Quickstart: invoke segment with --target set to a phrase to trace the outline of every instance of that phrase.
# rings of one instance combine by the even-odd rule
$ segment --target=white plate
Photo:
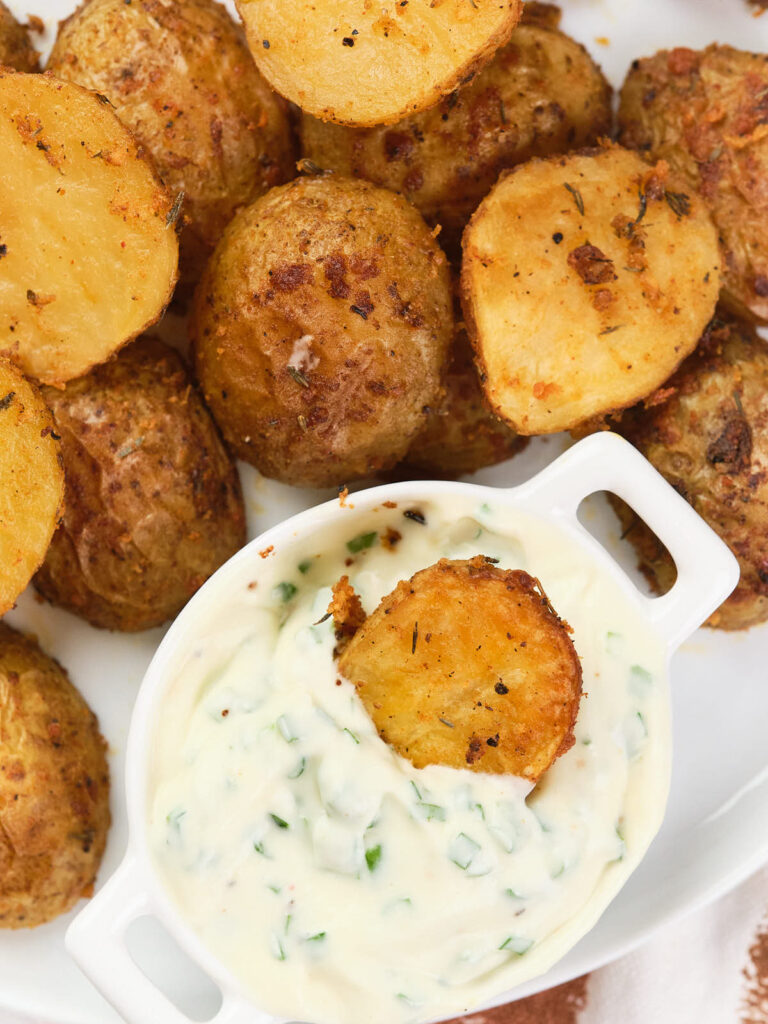
[[[596,927],[553,971],[519,990],[523,996],[591,970],[629,950],[661,924],[722,894],[768,860],[768,751],[763,734],[768,717],[768,625],[743,634],[730,635],[701,630],[673,660],[675,760],[671,798],[664,826],[642,865]],[[94,630],[70,615],[37,602],[29,591],[8,618],[9,623],[36,633],[45,649],[61,660],[96,711],[110,746],[113,781],[113,824],[101,876],[103,880],[119,863],[127,841],[123,789],[123,761],[131,707],[139,684],[162,633],[159,629],[132,638]],[[565,29],[588,47],[618,87],[631,60],[666,46],[685,45],[697,48],[716,41],[768,52],[768,16],[755,20],[745,0],[562,0]],[[71,915],[31,931],[0,932],[0,1007],[65,1024],[115,1024],[118,1018],[75,967],[63,949],[63,937]],[[251,536],[325,495],[297,490],[263,480],[246,467],[242,468]],[[185,969],[159,939],[148,931],[144,935],[145,950],[185,1007],[204,1020],[215,1007],[209,991],[194,972]],[[562,449],[560,438],[534,441],[526,452],[508,464],[477,474],[479,482],[509,486],[528,477]],[[598,502],[589,511],[589,523],[618,551],[617,526]],[[65,0],[40,0],[32,7],[50,29],[75,6]],[[10,0],[9,5],[20,18],[28,14],[26,0]],[[624,548],[623,561],[630,566],[633,555]]]

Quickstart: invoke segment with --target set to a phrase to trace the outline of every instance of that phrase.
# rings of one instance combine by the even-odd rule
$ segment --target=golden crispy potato
[[[563,152],[594,142],[611,131],[611,90],[599,69],[582,46],[556,30],[560,12],[549,5],[530,3],[510,41],[470,83],[444,98],[435,106],[390,127],[357,129],[325,123],[304,113],[300,125],[303,154],[320,166],[348,176],[361,177],[405,195],[417,206],[429,224],[441,224],[440,243],[449,255],[459,254],[461,233],[475,209],[494,184],[502,170],[534,157]]]
[[[196,281],[219,236],[237,208],[294,175],[293,145],[285,103],[273,94],[253,63],[241,30],[221,5],[211,0],[177,0],[172,4],[159,0],[128,4],[121,0],[89,0],[62,24],[47,67],[60,77],[107,95],[119,116],[151,154],[164,183],[175,193],[183,190],[185,227],[181,234],[181,269],[186,281]]]
[[[634,62],[623,87],[619,115],[622,144],[640,150],[650,158],[666,160],[688,190],[697,192],[711,211],[720,236],[723,300],[737,313],[768,322],[768,101],[768,56],[743,52],[724,45],[713,45],[701,52],[684,49],[663,51],[650,58]]]
[[[439,477],[454,478],[498,463],[512,457],[526,446],[528,439],[519,437],[509,426],[492,412],[485,398],[474,362],[472,349],[462,324],[457,328],[444,385],[445,395],[430,409],[424,427],[412,443],[402,465],[411,472]]]
[[[508,39],[521,15],[522,0],[413,0],[387,7],[361,0],[236,0],[255,61],[276,90],[306,111],[325,120],[361,126],[391,123],[431,106],[479,70]]]
[[[322,177],[300,179],[274,190],[240,213],[227,229],[197,290],[191,326],[198,378],[223,435],[237,454],[267,475],[295,485],[330,486],[389,467],[400,459],[424,422],[424,408],[434,403],[440,394],[440,379],[453,326],[449,274],[445,258],[418,212],[402,198],[362,181]]]
[[[38,54],[33,48],[26,30],[16,19],[4,3],[0,1],[0,64],[24,72],[34,72],[38,70]]]
[[[198,394],[192,387],[184,364],[174,350],[154,339],[140,339],[113,361],[59,390],[45,390],[61,439],[66,477],[65,513],[34,583],[47,599],[76,613],[98,627],[130,632],[157,625],[174,616],[207,578],[245,543],[245,519],[238,475]]]
[[[463,310],[488,397],[494,410],[523,435],[561,431],[631,404],[658,388],[693,348],[714,311],[719,285],[717,237],[707,211],[698,197],[684,193],[662,164],[650,169],[635,153],[614,147],[520,165],[502,178],[474,215],[464,235],[464,259],[461,278]]]
[[[623,415],[617,427],[687,500],[729,546],[740,562],[741,578],[736,590],[709,619],[708,625],[728,630],[745,628],[768,619],[768,347],[746,324],[725,316],[712,322],[697,349],[656,395]],[[667,590],[675,580],[674,564],[666,550],[649,530],[625,511],[623,517],[628,537],[637,547],[643,568],[659,589]]]
[[[64,474],[62,469],[59,440],[54,431],[53,418],[38,391],[7,361],[0,359],[0,617],[11,608],[43,560],[57,523],[64,492]]]
[[[339,660],[339,671],[353,684],[382,737],[417,768],[437,764],[495,774],[509,773],[536,781],[574,742],[573,731],[581,695],[582,671],[566,625],[558,618],[537,581],[524,572],[499,569],[481,555],[467,561],[442,560],[397,585],[359,629]]]
[[[179,247],[174,224],[177,209],[140,147],[112,111],[108,101],[73,84],[60,82],[48,75],[26,75],[2,69],[0,73],[0,148],[3,153],[3,173],[0,177],[0,240],[2,272],[0,295],[0,354],[17,362],[28,375],[44,383],[60,385],[99,364],[161,315],[175,283]]]
[[[108,768],[105,753],[107,747],[99,732],[97,719],[58,663],[44,654],[34,641],[0,622],[0,928],[34,927],[71,909],[80,898],[90,896],[105,846],[110,821]]]

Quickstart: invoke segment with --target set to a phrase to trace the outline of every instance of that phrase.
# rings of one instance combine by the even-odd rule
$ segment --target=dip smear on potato
[[[100,627],[132,632],[157,625],[174,616],[209,576],[245,542],[245,519],[238,474],[197,391],[193,388],[183,362],[174,350],[154,339],[140,339],[111,362],[61,389],[46,389],[46,397],[55,416],[66,472],[65,514],[34,584],[45,597]]]
[[[725,45],[713,45],[702,51],[679,48],[634,62],[623,87],[619,115],[621,142],[655,159],[665,159],[688,190],[696,191],[711,211],[719,233],[722,257],[723,300],[734,312],[768,322],[768,64],[768,55],[747,53]]]
[[[482,67],[508,39],[522,12],[522,0],[414,0],[385,7],[362,0],[235,0],[245,25],[248,41],[258,66],[277,91],[314,116],[344,124],[363,125],[387,124],[428,107]]]
[[[80,898],[90,896],[105,846],[110,821],[109,800],[109,777],[105,745],[95,716],[59,664],[44,654],[34,641],[0,622],[0,869],[0,928],[32,927],[48,921],[72,908]]]
[[[56,526],[64,492],[64,474],[62,468],[59,441],[51,414],[40,394],[10,363],[0,358],[0,617],[12,607],[43,559]]]
[[[442,560],[398,585],[359,628],[339,659],[339,671],[353,684],[382,737],[417,768],[438,764],[496,774],[513,774],[536,781],[571,744],[581,694],[582,668],[565,625],[554,612],[538,581],[521,570],[502,570],[481,555],[466,561]]]
[[[447,261],[419,213],[401,197],[362,181],[321,176],[299,179],[269,193],[239,213],[224,234],[197,289],[191,326],[197,373],[209,405],[224,436],[236,454],[267,475],[295,485],[330,486],[388,468],[402,458],[440,394],[441,376],[453,330],[451,289]]]
[[[107,96],[119,116],[151,154],[164,183],[175,193],[184,192],[181,269],[184,280],[196,282],[222,231],[238,207],[293,176],[293,147],[285,103],[273,94],[255,66],[240,29],[221,5],[210,0],[148,0],[127,4],[122,0],[89,0],[62,24],[47,67],[62,79],[74,81]]]
[[[708,625],[724,629],[744,629],[768,619],[768,373],[768,348],[749,325],[724,315],[711,323],[697,349],[656,395],[624,414],[617,427],[686,499],[730,547],[740,562],[741,578],[735,591],[709,619]],[[675,566],[669,554],[651,531],[623,504],[616,502],[628,539],[636,546],[642,567],[656,587],[667,591],[675,579]]]
[[[0,150],[3,154],[3,173],[0,180],[0,353],[18,363],[26,374],[46,384],[60,385],[90,370],[159,318],[171,295],[176,276],[178,244],[174,222],[178,211],[139,144],[116,116],[107,99],[47,75],[27,75],[0,68]]]
[[[552,5],[529,3],[510,41],[474,79],[427,110],[389,127],[355,129],[322,122],[304,113],[300,125],[303,153],[320,166],[342,174],[364,178],[405,195],[418,207],[429,224],[441,224],[440,243],[451,256],[459,252],[461,232],[483,197],[489,192],[502,170],[536,156],[547,156],[593,143],[611,130],[611,89],[584,48],[558,30],[559,10]]]
[[[650,168],[634,152],[614,147],[520,165],[502,178],[472,218],[463,238],[462,304],[491,406],[521,434],[540,434],[569,429],[636,402],[659,387],[693,349],[714,310],[719,288],[717,235],[702,201],[671,177],[664,162]]]

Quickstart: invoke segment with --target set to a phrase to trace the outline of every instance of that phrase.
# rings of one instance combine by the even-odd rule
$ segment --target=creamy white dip
[[[621,588],[562,532],[504,505],[479,505],[469,496],[350,514],[293,550],[271,552],[255,566],[253,580],[225,606],[210,608],[209,626],[164,695],[154,736],[148,799],[148,837],[155,866],[185,920],[262,1009],[280,1016],[326,1024],[390,1024],[462,1013],[548,968],[591,926],[639,860],[661,822],[669,777],[669,730],[665,651]],[[583,668],[584,690],[573,748],[560,758],[534,789],[528,781],[436,766],[417,770],[382,741],[351,685],[336,674],[332,620],[324,619],[332,583],[347,572],[368,613],[402,579],[444,557],[468,558],[480,553],[538,577],[558,613],[570,623]],[[402,536],[391,548],[382,542],[390,528]]]

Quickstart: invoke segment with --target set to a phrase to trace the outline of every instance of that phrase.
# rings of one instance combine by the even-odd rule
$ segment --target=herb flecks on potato
[[[140,339],[112,361],[60,390],[46,389],[60,437],[66,475],[65,512],[34,585],[46,597],[99,627],[132,632],[157,625],[174,616],[209,576],[245,542],[245,519],[238,474],[178,353],[156,340]]]
[[[58,663],[44,654],[34,641],[0,622],[0,928],[22,928],[40,925],[71,909],[81,897],[90,897],[105,846],[110,821],[108,768],[105,743],[99,732],[97,719]]]
[[[339,672],[352,682],[383,739],[418,768],[438,764],[496,774],[513,774],[536,781],[558,756],[570,748],[581,695],[582,668],[566,627],[552,608],[538,581],[520,570],[502,570],[481,555],[467,561],[443,560],[397,585],[357,631],[339,659]]]
[[[280,93],[316,117],[344,124],[367,125],[392,123],[406,115],[425,109],[477,72],[508,39],[522,12],[521,0],[412,0],[408,3],[395,3],[390,9],[361,0],[236,0],[254,57],[263,74]]]
[[[158,319],[170,298],[176,278],[178,247],[174,219],[178,210],[137,141],[116,116],[108,99],[47,75],[27,75],[0,68],[0,150],[3,155],[3,172],[0,178],[0,276],[0,354],[18,363],[26,374],[43,383],[60,385],[86,372]]]
[[[476,212],[464,234],[461,282],[464,314],[488,397],[494,410],[521,434],[544,434],[572,428],[638,401],[658,388],[695,346],[714,310],[719,288],[719,256],[716,232],[703,202],[694,194],[685,192],[663,162],[651,168],[636,154],[616,146],[561,157],[528,162],[504,175]]]

